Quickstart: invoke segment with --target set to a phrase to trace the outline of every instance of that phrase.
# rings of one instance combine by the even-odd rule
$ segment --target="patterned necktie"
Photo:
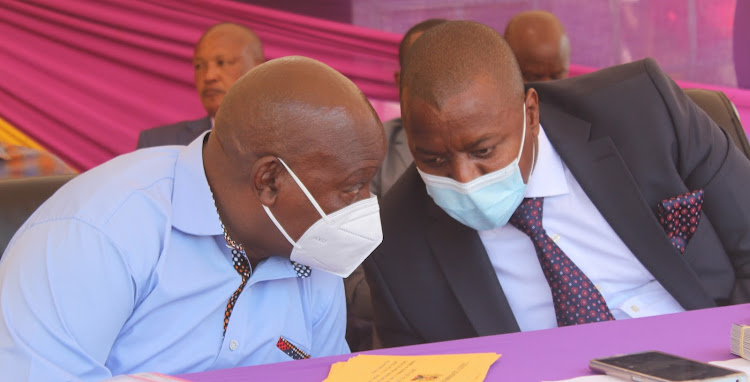
[[[558,326],[564,326],[603,321],[614,320],[612,315],[603,297],[587,276],[562,251],[547,234],[542,225],[543,198],[525,198],[510,219],[511,224],[529,236],[532,241],[544,274],[551,289],[556,316]]]

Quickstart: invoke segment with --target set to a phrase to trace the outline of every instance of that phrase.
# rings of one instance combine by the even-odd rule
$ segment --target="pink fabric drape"
[[[398,35],[223,0],[157,0],[75,1],[39,0],[24,2],[4,2],[0,12],[0,116],[79,169],[87,169],[134,148],[139,131],[159,125],[206,116],[194,88],[191,62],[194,44],[207,27],[218,22],[231,21],[246,25],[255,30],[264,42],[267,58],[291,55],[303,55],[323,61],[352,79],[368,97],[385,100],[398,100],[392,74],[397,65]]]
[[[396,66],[399,35],[282,12],[225,0],[150,0],[79,1],[33,0],[24,2],[3,2],[0,12],[0,117],[21,130],[78,169],[85,170],[118,155],[134,149],[138,133],[144,129],[181,120],[198,118],[205,115],[194,89],[191,61],[193,45],[208,26],[223,21],[234,21],[248,26],[256,31],[264,42],[267,58],[289,55],[303,55],[323,61],[352,79],[372,101],[384,119],[398,115],[397,94],[392,75]],[[723,89],[737,105],[745,121],[750,121],[750,91]]]

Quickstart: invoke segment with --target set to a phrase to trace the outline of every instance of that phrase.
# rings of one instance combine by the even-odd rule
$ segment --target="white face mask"
[[[279,230],[294,247],[290,257],[292,261],[343,277],[348,277],[369,255],[382,241],[383,237],[378,202],[375,196],[359,201],[330,214],[326,215],[314,198],[285,162],[279,158],[279,160],[289,173],[321,216],[319,220],[306,230],[296,243],[281,226],[268,207],[262,205],[269,217]]]

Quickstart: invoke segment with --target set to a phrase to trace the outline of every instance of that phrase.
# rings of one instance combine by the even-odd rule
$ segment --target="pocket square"
[[[310,355],[306,353],[293,344],[283,337],[280,337],[276,345],[277,347],[290,357],[295,360],[306,359],[310,358]]]
[[[657,214],[661,224],[672,244],[676,248],[683,254],[688,243],[693,236],[700,220],[704,193],[703,188],[695,191],[684,194],[661,201],[658,206],[658,212]]]

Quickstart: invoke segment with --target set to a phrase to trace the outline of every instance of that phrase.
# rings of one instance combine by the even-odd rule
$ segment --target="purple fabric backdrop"
[[[321,60],[348,76],[364,91],[384,119],[398,115],[397,92],[391,75],[397,64],[397,47],[399,35],[223,0],[131,0],[62,2],[54,0],[35,0],[26,2],[4,2],[0,14],[0,116],[78,169],[87,169],[134,148],[139,131],[158,125],[205,115],[194,89],[191,62],[193,45],[208,26],[221,21],[233,21],[245,24],[257,31],[265,43],[267,56],[271,58],[294,54],[307,56]],[[433,16],[431,8],[417,7],[419,0],[405,0],[399,10],[404,13],[399,25],[403,29],[417,19]],[[724,89],[735,103],[746,121],[750,120],[750,92]],[[482,21],[490,16],[484,6],[489,0],[474,3],[464,16]],[[401,16],[398,12],[382,10],[382,17],[396,19]],[[453,9],[453,5],[443,0],[436,0],[444,5],[435,9]],[[526,8],[528,1],[515,1],[516,8]],[[727,0],[716,0],[716,9],[723,10],[720,4],[729,4]],[[409,4],[423,12],[410,11]],[[692,0],[688,3],[703,4],[702,0]],[[372,4],[389,5],[388,0]],[[536,5],[552,0],[537,0]],[[571,72],[587,70],[574,67]],[[609,0],[620,5],[620,0]]]
[[[352,0],[353,24],[402,34],[412,25],[427,18],[468,19],[482,22],[502,32],[509,19],[516,13],[531,9],[543,9],[555,13],[565,26],[571,38],[573,63],[600,68],[653,56],[666,71],[676,79],[725,86],[737,86],[732,55],[732,37],[735,0],[502,0],[478,0],[466,1],[444,0]]]
[[[734,60],[738,86],[745,88],[750,88],[750,22],[747,21],[750,19],[750,1],[746,0],[739,0],[737,4],[734,21],[734,44],[733,48],[734,56]]]

